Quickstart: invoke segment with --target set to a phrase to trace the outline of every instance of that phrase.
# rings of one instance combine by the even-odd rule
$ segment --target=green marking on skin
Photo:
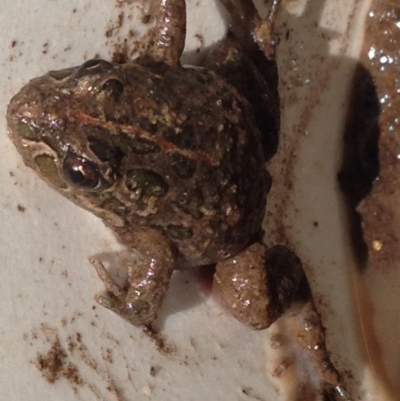
[[[62,178],[59,173],[53,157],[46,155],[41,155],[34,158],[34,160],[38,168],[44,177],[45,177],[57,188],[67,188],[67,186]]]

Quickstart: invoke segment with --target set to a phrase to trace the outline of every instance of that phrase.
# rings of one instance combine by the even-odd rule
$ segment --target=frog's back
[[[126,104],[130,104],[130,146],[133,151],[125,164],[124,175],[125,185],[120,187],[125,200],[134,193],[135,202],[131,204],[128,220],[132,223],[159,229],[175,243],[188,264],[199,264],[213,262],[239,252],[259,230],[264,213],[268,185],[259,131],[256,127],[251,107],[238,91],[213,72],[205,69],[166,68],[158,63],[152,68],[135,65],[126,67],[126,80],[132,80],[125,92]],[[148,144],[147,150],[142,147],[144,143]],[[139,75],[143,84],[139,84]],[[139,141],[141,145],[133,145]]]

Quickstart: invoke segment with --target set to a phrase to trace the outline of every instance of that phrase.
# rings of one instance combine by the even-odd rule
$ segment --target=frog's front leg
[[[156,34],[154,45],[147,54],[154,59],[154,60],[164,62],[170,65],[179,65],[181,56],[185,46],[186,30],[186,0],[153,0],[153,8],[155,8],[156,18]]]
[[[214,279],[214,286],[224,306],[229,309],[235,318],[254,329],[264,329],[270,326],[275,320],[281,316],[290,305],[297,294],[297,290],[304,275],[300,260],[284,246],[276,246],[269,249],[262,243],[254,243],[236,256],[232,258],[217,264]]]
[[[106,289],[108,295],[97,295],[95,299],[101,305],[119,315],[132,324],[137,325],[149,325],[157,318],[157,312],[163,301],[168,289],[171,276],[175,266],[175,256],[168,241],[160,234],[155,232],[145,233],[141,235],[124,234],[123,240],[129,240],[129,244],[139,252],[140,256],[140,261],[128,273],[128,279],[126,285],[122,287],[117,284],[109,274],[100,260],[93,257],[89,259],[90,263],[94,266]]]

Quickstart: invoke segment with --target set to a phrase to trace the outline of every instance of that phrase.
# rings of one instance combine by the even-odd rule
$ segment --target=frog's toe
[[[99,304],[107,309],[114,311],[117,309],[116,306],[115,300],[114,300],[107,296],[99,294],[96,294],[95,297],[95,301]]]
[[[126,291],[120,287],[110,275],[103,264],[101,260],[95,257],[89,257],[89,261],[96,270],[98,275],[102,281],[108,293],[109,293],[120,299],[120,298],[125,296]]]
[[[95,296],[96,302],[105,308],[113,312],[135,326],[145,326],[151,324],[155,320],[156,316],[150,305],[145,302],[140,301],[132,302],[128,302],[118,299],[112,294],[108,293],[107,295],[99,294]]]

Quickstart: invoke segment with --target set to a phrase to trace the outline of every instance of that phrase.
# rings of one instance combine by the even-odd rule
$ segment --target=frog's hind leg
[[[155,9],[156,17],[155,38],[153,47],[149,51],[147,55],[157,61],[164,62],[172,66],[180,64],[180,58],[184,49],[186,33],[186,0],[153,0],[153,9]]]
[[[264,243],[254,243],[236,256],[232,258],[217,264],[214,279],[214,287],[225,307],[230,311],[235,318],[254,329],[264,329],[268,327],[285,312],[295,298],[304,275],[300,260],[289,250],[284,246],[276,246],[268,249]]]
[[[268,15],[265,19],[261,18],[252,0],[239,0],[235,1],[229,0],[220,0],[231,16],[232,22],[230,28],[234,35],[242,44],[246,48],[256,45],[264,54],[270,60],[274,59],[276,42],[274,32],[275,21],[280,7],[281,0],[272,0]]]

